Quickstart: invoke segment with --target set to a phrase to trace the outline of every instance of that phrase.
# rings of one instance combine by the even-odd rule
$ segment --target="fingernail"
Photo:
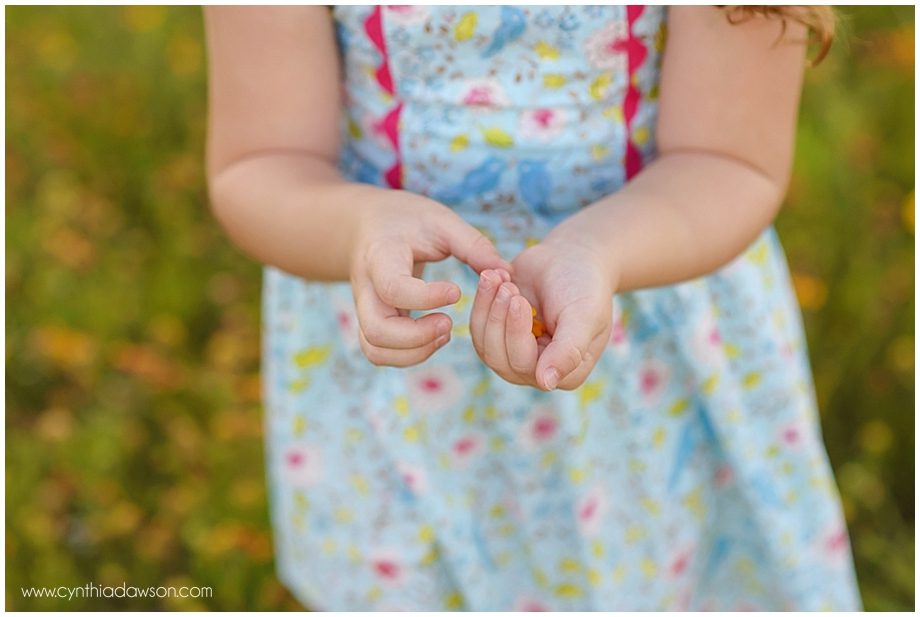
[[[511,295],[511,291],[506,286],[502,286],[499,290],[498,295],[498,299],[504,302],[510,299]]]
[[[447,343],[448,339],[449,341],[449,336],[445,335],[436,339],[435,343],[436,347],[440,347]]]
[[[458,302],[460,298],[461,294],[460,290],[455,287],[449,291],[447,296],[448,300],[448,303],[452,304]]]
[[[446,319],[443,319],[439,321],[436,329],[436,333],[438,336],[442,336],[448,333],[452,324]]]
[[[521,303],[519,302],[512,301],[510,305],[510,311],[513,316],[517,317],[521,315]]]
[[[486,273],[488,271],[483,271],[480,276],[480,280],[479,284],[481,289],[487,291],[491,289],[491,281],[487,278]]]
[[[544,376],[544,380],[546,385],[549,390],[553,390],[557,387],[559,380],[560,376],[558,370],[554,368],[550,368],[545,371]]]

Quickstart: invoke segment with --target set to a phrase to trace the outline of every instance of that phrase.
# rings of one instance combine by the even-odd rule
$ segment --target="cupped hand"
[[[606,345],[611,331],[612,303],[616,277],[612,267],[599,252],[568,241],[549,240],[524,250],[512,261],[513,276],[499,268],[482,270],[471,314],[470,327],[474,347],[482,360],[500,376],[511,383],[534,386],[545,390],[577,388],[586,380]],[[545,333],[536,338],[532,333],[532,306],[544,323]]]
[[[353,241],[350,276],[359,326],[359,339],[362,350],[373,364],[400,367],[410,366],[424,361],[449,340],[453,320],[444,313],[431,313],[415,320],[409,316],[409,310],[430,310],[456,303],[462,293],[455,283],[446,281],[426,282],[420,278],[426,262],[436,262],[452,256],[469,265],[478,273],[485,269],[511,268],[487,238],[446,206],[419,195],[403,191],[381,191],[379,201],[365,207]]]

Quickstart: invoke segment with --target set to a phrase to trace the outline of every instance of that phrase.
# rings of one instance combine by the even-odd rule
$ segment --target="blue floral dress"
[[[478,361],[467,325],[478,276],[453,258],[427,266],[425,279],[456,281],[465,295],[448,312],[455,322],[452,341],[423,364],[405,369],[372,366],[359,350],[355,312],[349,284],[308,282],[268,267],[264,287],[264,360],[268,468],[278,567],[285,585],[310,608],[325,610],[478,610],[859,609],[846,525],[822,442],[800,317],[780,245],[771,228],[734,261],[711,275],[673,286],[620,294],[612,301],[613,330],[606,350],[585,385],[574,391],[543,392],[506,383]],[[342,173],[356,181],[413,191],[442,201],[490,237],[508,259],[544,236],[561,218],[619,188],[655,156],[654,126],[666,13],[662,7],[345,6],[333,9],[344,75]]]

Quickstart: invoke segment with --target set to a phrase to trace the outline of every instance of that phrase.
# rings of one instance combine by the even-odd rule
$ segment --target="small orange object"
[[[536,309],[532,306],[532,315],[533,319],[532,332],[533,336],[538,337],[542,336],[544,334],[545,330],[543,322],[536,318],[537,313]]]

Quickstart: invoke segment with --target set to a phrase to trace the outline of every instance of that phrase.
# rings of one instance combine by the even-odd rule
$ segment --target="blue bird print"
[[[482,58],[488,58],[497,53],[509,43],[520,37],[523,33],[525,29],[525,19],[523,11],[517,7],[509,6],[503,6],[501,13],[501,21],[493,36],[492,40],[489,45],[482,53]]]
[[[467,173],[461,182],[434,194],[435,199],[445,204],[450,205],[495,189],[498,185],[501,177],[507,166],[504,160],[495,156],[490,156],[477,167]]]
[[[668,491],[672,492],[676,489],[680,474],[685,467],[696,448],[700,438],[699,431],[695,422],[689,420],[685,422],[680,438],[678,442],[673,464],[668,483]]]
[[[727,555],[732,544],[731,539],[724,535],[716,538],[714,542],[706,565],[704,569],[708,576],[712,574],[724,560]]]
[[[519,164],[519,192],[524,202],[540,215],[552,218],[553,214],[548,207],[548,199],[552,189],[551,177],[547,170],[545,161],[523,160]]]

